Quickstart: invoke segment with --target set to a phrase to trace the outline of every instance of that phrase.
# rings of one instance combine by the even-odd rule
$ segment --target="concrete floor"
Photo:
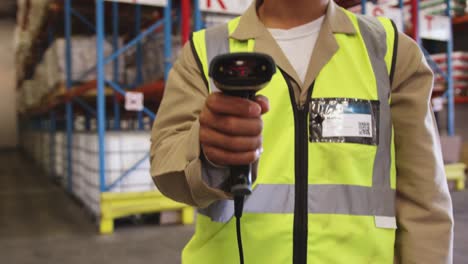
[[[0,263],[19,264],[143,264],[153,263],[158,264],[173,264],[180,263],[180,252],[193,233],[193,226],[186,227],[182,226],[126,225],[118,227],[114,235],[106,236],[97,236],[97,226],[90,215],[57,185],[53,183],[39,172],[38,168],[30,165],[30,161],[26,160],[16,153],[0,153]]]
[[[38,168],[30,165],[30,161],[26,160],[14,152],[5,153],[0,152],[0,263],[25,264],[101,264],[105,263],[120,264],[146,264],[150,263],[161,264],[171,264],[180,263],[180,251],[190,238],[193,232],[193,227],[141,225],[137,226],[124,226],[117,229],[114,235],[106,236],[97,236],[97,228],[90,215],[56,185],[39,172]],[[454,264],[468,264],[468,192],[459,192],[453,194],[454,207],[456,219]]]
[[[456,192],[452,193],[452,197],[454,206],[455,223],[455,227],[454,256],[454,264],[468,264],[468,190],[463,192]]]

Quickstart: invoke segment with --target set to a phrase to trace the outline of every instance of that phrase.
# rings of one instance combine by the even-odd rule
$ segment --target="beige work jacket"
[[[416,263],[429,264],[452,264],[453,230],[453,220],[451,198],[448,190],[438,135],[430,104],[433,81],[433,75],[416,43],[403,34],[399,34],[396,67],[391,97],[391,111],[395,134],[397,178],[397,200],[396,205],[398,225],[396,244],[396,262],[406,264]],[[191,44],[185,46],[170,74],[165,92],[152,133],[151,158],[151,173],[157,186],[162,193],[174,200],[199,207],[205,207],[217,200],[230,198],[228,194],[202,179],[201,166],[211,166],[201,159],[199,136],[199,115],[208,95],[208,91],[196,62]],[[255,39],[255,51],[266,53],[272,56],[279,67],[293,78],[296,100],[302,104],[306,99],[308,89],[321,70],[339,49],[333,33],[357,34],[351,22],[343,10],[331,1],[328,8],[310,63],[304,84],[300,81],[297,74],[273,38],[257,16],[255,3],[251,6],[241,18],[238,28],[229,36],[237,40]]]

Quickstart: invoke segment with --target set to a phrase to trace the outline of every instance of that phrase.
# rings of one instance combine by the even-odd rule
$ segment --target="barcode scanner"
[[[273,75],[276,71],[276,66],[273,60],[269,55],[258,53],[232,53],[217,56],[211,61],[209,74],[217,88],[227,95],[240,97],[252,100],[255,100],[255,94],[268,84],[271,80]],[[243,196],[251,194],[251,165],[244,165],[240,166],[230,166],[231,192],[234,196],[238,195]]]
[[[231,53],[216,56],[210,63],[209,75],[213,80],[217,88],[225,94],[245,98],[251,100],[255,100],[256,93],[266,86],[271,80],[276,71],[276,65],[272,57],[268,55],[260,53]],[[234,197],[234,213],[236,218],[237,236],[239,249],[240,263],[244,264],[242,244],[240,229],[240,219],[242,215],[244,199],[246,195],[251,195],[252,189],[251,168],[252,164],[236,166],[230,166],[230,174],[231,192]]]

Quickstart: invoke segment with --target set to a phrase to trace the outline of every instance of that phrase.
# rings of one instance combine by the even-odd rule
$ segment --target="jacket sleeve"
[[[210,173],[223,175],[222,169],[212,167],[200,158],[199,127],[199,115],[208,95],[208,91],[198,66],[190,42],[183,49],[181,55],[170,72],[164,95],[152,130],[151,141],[151,174],[159,190],[166,196],[177,201],[199,207],[206,207],[214,201],[228,198],[227,194],[215,185],[220,183],[215,177],[210,180],[201,176]],[[206,173],[202,174],[202,168]]]
[[[453,236],[453,216],[451,199],[447,184],[437,128],[434,120],[430,103],[433,81],[433,75],[416,43],[400,33],[394,82],[392,89],[391,109],[395,135],[397,179],[397,199],[396,204],[398,227],[396,238],[396,261],[403,264],[420,263],[452,264]]]

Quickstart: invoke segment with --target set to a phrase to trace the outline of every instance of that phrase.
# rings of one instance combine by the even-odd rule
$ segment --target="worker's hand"
[[[269,103],[267,98],[263,96],[257,96],[255,101],[245,99],[226,95],[219,93],[212,93],[208,97],[200,115],[200,141],[204,154],[209,161],[218,165],[246,165],[254,162],[260,157],[262,146],[262,134],[263,122],[260,116],[269,111]]]

